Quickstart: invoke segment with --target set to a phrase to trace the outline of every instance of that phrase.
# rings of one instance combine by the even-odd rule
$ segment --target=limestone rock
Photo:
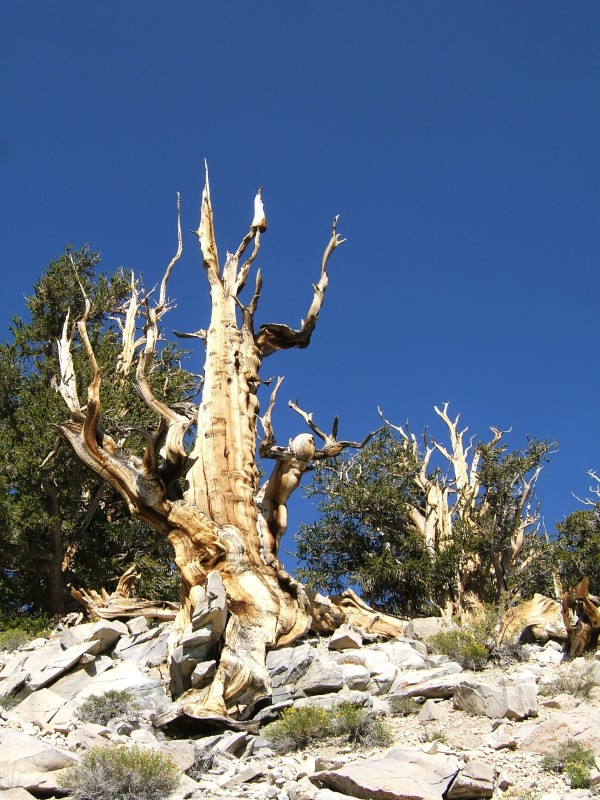
[[[269,671],[273,688],[297,682],[306,672],[315,657],[316,650],[308,644],[304,643],[296,647],[288,647],[270,651],[267,655],[266,664]]]
[[[347,794],[343,794],[329,789],[324,788],[317,791],[314,796],[313,800],[347,800],[348,796]]]
[[[329,641],[328,646],[330,650],[341,650],[354,649],[362,647],[362,638],[359,632],[353,629],[350,625],[344,624],[339,627],[332,635]]]
[[[106,652],[123,636],[128,634],[128,629],[125,623],[118,620],[100,620],[94,623],[84,641],[98,642],[92,650],[88,651],[96,655]]]
[[[77,763],[77,757],[73,754],[42,741],[34,736],[13,730],[0,730],[0,774],[6,780],[11,781],[14,785],[30,790],[35,794],[49,794],[58,790],[58,780],[61,770]]]
[[[436,690],[433,688],[439,684],[443,686],[447,682],[443,681],[440,683],[439,679],[443,679],[446,676],[456,676],[462,673],[460,680],[465,680],[465,674],[462,667],[456,662],[448,661],[437,666],[426,669],[398,670],[394,681],[388,690],[390,694],[400,693],[408,687],[418,685],[423,687],[423,696],[430,696],[428,692]]]
[[[0,678],[6,677],[17,668],[27,671],[32,675],[37,674],[53,661],[61,656],[64,651],[57,639],[50,641],[44,641],[42,645],[32,651],[19,651],[14,654],[12,659],[7,663],[0,674]]]
[[[385,653],[392,664],[403,669],[422,669],[427,668],[430,664],[427,658],[426,647],[419,642],[400,639],[396,639],[372,646],[372,653]],[[424,652],[420,652],[418,648],[422,648]]]
[[[25,670],[17,670],[0,681],[0,696],[14,694],[30,679],[30,673]]]
[[[191,684],[193,688],[201,688],[209,684],[216,671],[216,660],[209,660],[211,661],[202,662],[196,665],[191,676]]]
[[[192,627],[194,631],[208,626],[213,632],[213,640],[219,640],[225,628],[227,616],[226,593],[220,574],[217,569],[207,573],[205,587],[196,587],[195,607],[192,613]]]
[[[12,713],[20,719],[25,721],[32,722],[40,721],[46,723],[50,722],[57,712],[65,703],[65,699],[50,689],[44,688],[29,695],[15,707],[12,709]]]
[[[522,740],[522,748],[531,752],[543,753],[553,749],[560,743],[572,739],[592,748],[596,754],[600,757],[600,709],[587,704],[578,708],[555,714],[549,719],[536,725],[530,733]]]
[[[162,753],[170,758],[180,770],[185,771],[189,769],[194,763],[195,759],[196,746],[194,741],[190,739],[181,739],[179,740],[169,740],[157,742],[155,749],[159,749]]]
[[[334,661],[323,654],[320,654],[312,660],[308,669],[300,679],[296,682],[296,688],[306,693],[306,695],[320,695],[339,691],[343,688],[344,682],[344,678],[340,666]]]
[[[111,662],[116,665],[96,676],[92,680],[86,681],[82,689],[61,707],[51,722],[55,725],[59,725],[69,721],[74,715],[76,707],[86,698],[91,695],[100,695],[111,689],[131,692],[142,706],[159,709],[168,705],[170,701],[167,697],[161,680],[153,678],[145,674],[131,660],[121,662]]]
[[[526,683],[516,686],[497,687],[488,684],[472,682],[465,682],[460,684],[454,693],[453,702],[455,708],[477,715],[483,715],[494,719],[505,718],[518,720],[537,715],[537,690],[535,685]]]
[[[438,720],[444,717],[443,712],[438,703],[428,698],[423,705],[418,715],[419,722],[424,723]]]
[[[114,650],[113,657],[125,660],[131,660],[143,666],[155,666],[166,661],[167,640],[169,635],[169,630],[164,627],[155,627],[130,635],[122,636]]]
[[[141,633],[148,629],[148,620],[142,616],[137,616],[139,617],[134,617],[126,621],[127,628],[130,634],[133,635]]]
[[[369,707],[373,706],[373,699],[371,693],[352,690],[343,690],[333,694],[317,695],[295,699],[293,704],[295,708],[316,707],[328,709],[343,704],[348,704],[363,707]]]
[[[108,656],[101,656],[95,658],[91,664],[78,665],[68,673],[64,675],[52,684],[52,691],[62,697],[67,701],[72,699],[78,694],[100,674],[113,667],[114,663]]]
[[[406,697],[422,697],[434,699],[446,699],[453,696],[458,686],[470,679],[476,676],[472,673],[462,672],[462,668],[461,671],[456,673],[446,674],[429,680],[419,681],[405,685],[406,677],[403,673],[389,694],[393,696]]]
[[[318,772],[310,778],[319,785],[357,797],[367,797],[371,800],[441,800],[449,785],[461,766],[461,762],[453,756],[427,755],[419,750],[394,748],[382,759],[358,761],[335,770]]]
[[[454,630],[458,627],[454,621],[447,617],[424,617],[422,618],[414,618],[409,622],[404,631],[404,636],[425,642],[433,636],[442,632],[446,632]]]
[[[356,664],[341,663],[340,667],[345,685],[352,690],[365,690],[369,683],[371,677],[369,671],[363,666]]]
[[[192,686],[191,677],[194,670],[199,663],[213,659],[227,621],[226,593],[218,570],[213,570],[207,574],[205,586],[196,586],[190,596],[193,607],[191,623],[185,628],[178,644],[171,653],[170,666],[171,677],[170,682],[171,692],[177,697]]]
[[[79,723],[75,729],[68,732],[65,740],[69,750],[74,751],[84,750],[109,744],[108,737],[110,730],[105,726],[92,723]]]
[[[486,798],[492,797],[494,791],[495,777],[495,771],[492,766],[479,760],[473,759],[458,773],[455,779],[452,783],[445,797],[449,800],[457,800],[458,798],[482,800]]]
[[[81,656],[92,651],[96,645],[96,642],[83,642],[85,643],[75,645],[59,653],[42,667],[38,672],[33,674],[28,684],[29,691],[35,691],[49,685],[80,660]]]

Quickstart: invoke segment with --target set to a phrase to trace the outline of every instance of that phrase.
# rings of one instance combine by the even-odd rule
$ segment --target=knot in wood
[[[315,449],[315,441],[313,435],[304,433],[306,434],[300,434],[293,439],[290,444],[290,447],[296,459],[307,462],[314,457]]]

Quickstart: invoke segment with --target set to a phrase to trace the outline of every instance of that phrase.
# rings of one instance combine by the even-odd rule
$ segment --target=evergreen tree
[[[451,445],[447,448],[424,435],[424,449],[418,447],[416,437],[397,427],[398,437],[388,428],[361,451],[346,460],[317,465],[309,494],[319,498],[320,521],[301,526],[296,538],[299,577],[313,587],[335,592],[356,584],[368,602],[405,614],[429,614],[436,611],[460,615],[489,602],[497,602],[505,592],[518,592],[520,572],[538,541],[535,483],[542,464],[551,449],[549,443],[531,439],[523,450],[509,452],[495,428],[492,441],[464,448],[457,420],[451,421],[444,410],[435,409],[449,429]],[[451,473],[441,470],[444,460],[452,466]],[[433,456],[442,460],[434,465]]]
[[[556,524],[556,537],[552,543],[551,548],[553,565],[559,575],[564,591],[573,588],[580,582],[583,577],[589,577],[590,583],[590,592],[596,595],[600,593],[600,503],[593,508],[577,510],[566,517],[563,521]]]
[[[89,334],[100,360],[105,363],[108,375],[103,424],[121,437],[139,435],[133,430],[119,430],[119,421],[127,412],[135,428],[143,429],[149,423],[145,405],[109,371],[120,348],[116,313],[130,290],[130,283],[121,271],[111,277],[97,272],[100,257],[85,247],[78,251],[69,248],[56,260],[49,264],[27,301],[30,321],[14,318],[7,343],[0,345],[0,546],[4,555],[0,567],[0,611],[6,613],[25,608],[53,615],[63,613],[68,602],[67,584],[71,581],[108,585],[134,560],[142,568],[144,583],[138,588],[149,595],[172,595],[176,585],[166,543],[142,523],[132,520],[123,499],[82,465],[67,446],[58,446],[55,425],[64,419],[64,405],[56,389],[59,372],[57,346],[68,310],[73,321],[82,315],[85,303],[82,287],[91,302]],[[156,385],[165,383],[171,401],[181,400],[191,385],[191,377],[179,367],[180,351],[165,348],[151,376]],[[84,380],[89,374],[89,364],[75,331],[73,347],[76,363]]]

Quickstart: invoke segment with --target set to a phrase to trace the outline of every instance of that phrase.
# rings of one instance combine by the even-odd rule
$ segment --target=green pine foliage
[[[415,530],[410,517],[410,505],[421,501],[413,479],[419,465],[399,444],[388,430],[384,430],[358,454],[347,459],[339,458],[334,461],[317,463],[309,495],[318,497],[321,520],[301,527],[296,537],[297,557],[301,565],[297,575],[310,586],[335,593],[357,583],[366,602],[376,603],[389,610],[417,614],[432,609],[428,601],[435,568],[424,542]]]
[[[453,593],[460,582],[457,578],[467,565],[478,564],[465,591],[474,595],[479,603],[497,604],[502,596],[522,580],[521,570],[537,541],[535,528],[527,529],[520,560],[506,568],[503,561],[522,520],[519,505],[525,476],[533,474],[547,458],[551,445],[532,438],[523,450],[509,452],[504,444],[476,444],[481,488],[473,508],[461,508],[461,497],[453,497],[453,479],[434,465],[432,475],[444,486],[450,499],[452,536],[442,547],[429,547],[414,521],[414,513],[427,517],[427,498],[414,479],[423,465],[423,455],[416,453],[388,429],[384,429],[362,450],[351,456],[317,464],[308,494],[318,499],[319,521],[301,526],[296,537],[296,555],[300,563],[298,576],[312,588],[337,593],[350,586],[358,586],[365,600],[386,610],[411,616],[435,614],[457,600]],[[532,495],[527,501],[533,505],[536,499]]]
[[[29,320],[14,318],[7,343],[0,344],[0,548],[4,554],[0,568],[0,615],[10,615],[24,609],[32,613],[61,614],[69,603],[68,584],[112,588],[121,573],[134,561],[144,568],[143,582],[136,586],[138,593],[163,599],[176,599],[178,583],[167,543],[145,525],[132,519],[121,497],[78,462],[66,445],[59,447],[52,458],[42,464],[57,442],[54,424],[67,418],[68,411],[56,388],[59,374],[57,346],[68,310],[72,324],[84,312],[83,286],[91,304],[89,335],[103,374],[103,428],[117,439],[139,437],[135,429],[153,430],[157,423],[131,388],[116,378],[114,370],[120,346],[119,332],[115,317],[130,291],[129,280],[122,271],[110,277],[98,272],[99,256],[85,247],[78,251],[69,247],[57,260],[50,263],[27,300]],[[166,347],[154,364],[149,378],[159,396],[172,403],[184,399],[192,387],[192,377],[180,367],[182,351]],[[91,369],[76,332],[73,350],[80,399],[83,404]],[[126,413],[128,429],[120,427]]]
[[[552,545],[552,561],[560,576],[564,589],[574,588],[586,575],[590,581],[590,592],[597,595],[600,591],[600,504],[595,507],[576,511],[567,516],[565,520],[556,524],[556,536]]]

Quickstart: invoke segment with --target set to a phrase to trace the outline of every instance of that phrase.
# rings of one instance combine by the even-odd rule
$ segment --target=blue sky
[[[528,434],[558,440],[560,448],[541,474],[538,491],[547,528],[579,506],[572,494],[588,494],[587,469],[600,469],[598,449],[598,255],[600,251],[600,7],[597,2],[356,2],[125,2],[22,2],[0,5],[0,259],[4,289],[0,318],[3,332],[44,268],[68,243],[100,250],[106,271],[124,266],[144,274],[146,285],[158,280],[175,250],[175,197],[181,192],[184,230],[197,227],[204,157],[208,158],[220,252],[235,248],[251,220],[253,193],[262,184],[269,225],[259,259],[265,283],[258,320],[297,324],[307,309],[333,215],[340,213],[339,231],[349,239],[332,257],[330,289],[311,347],[267,359],[262,376],[285,374],[274,428],[283,442],[302,428],[285,404],[295,398],[324,426],[339,412],[341,437],[359,439],[378,424],[378,404],[392,421],[443,436],[432,407],[447,401],[475,436],[486,438],[490,425],[513,429],[507,443],[519,448]],[[179,304],[170,321],[176,329],[195,329],[207,323],[206,287],[195,238],[188,233],[170,292]],[[293,502],[292,527],[313,515],[309,503]]]

